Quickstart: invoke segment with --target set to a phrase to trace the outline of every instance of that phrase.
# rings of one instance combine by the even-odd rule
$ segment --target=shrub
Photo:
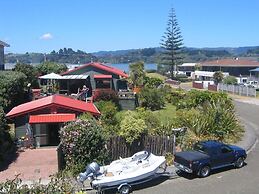
[[[136,140],[141,137],[142,134],[146,132],[147,127],[144,120],[140,118],[139,118],[137,113],[133,111],[127,111],[124,113],[124,117],[122,120],[120,124],[120,129],[118,134],[123,137],[124,137],[127,143],[131,144]]]
[[[232,76],[228,76],[224,78],[223,81],[224,84],[235,85],[237,84],[237,80],[236,77]]]
[[[111,101],[100,101],[96,103],[97,108],[100,110],[101,114],[100,118],[101,124],[102,124],[107,135],[113,135],[117,133],[118,129],[117,124],[118,126],[118,121],[116,117],[116,113],[118,112],[118,109],[116,105]]]
[[[150,69],[146,70],[146,73],[156,73],[158,71],[155,69]]]
[[[219,99],[225,102],[226,103],[232,104],[231,99],[225,93],[221,93],[206,91],[205,91],[192,90],[188,92],[182,100],[178,101],[178,102],[176,105],[177,109],[182,109],[186,108],[190,109],[191,108],[195,108],[207,102],[211,103],[216,100]]]
[[[232,103],[227,102],[220,99],[213,100],[215,101],[205,103],[197,109],[184,110],[178,111],[177,120],[179,126],[184,126],[188,128],[187,134],[184,137],[184,142],[182,146],[184,148],[189,148],[194,143],[198,141],[204,140],[213,139],[226,142],[231,143],[235,142],[240,139],[243,131],[242,127],[240,126],[235,114],[234,108]]]
[[[156,88],[163,83],[163,80],[162,80],[158,78],[145,77],[144,79],[144,83],[145,87],[152,88]]]
[[[142,89],[139,96],[140,104],[141,107],[147,108],[153,110],[158,110],[162,108],[165,104],[165,99],[163,93],[164,92],[160,89],[152,88],[146,88],[146,87]]]
[[[184,74],[178,74],[173,78],[176,80],[182,82],[186,82],[191,81],[187,78],[189,77]]]
[[[39,182],[34,182],[33,184],[29,185],[22,183],[22,180],[17,176],[12,180],[7,180],[6,182],[0,183],[0,193],[24,194],[48,194],[53,193],[57,194],[72,193],[79,192],[80,190],[79,186],[77,186],[75,181],[71,178],[59,174],[59,175],[55,176],[52,176],[50,182],[46,185],[42,184],[40,179]]]
[[[103,134],[103,130],[100,124],[98,124],[95,119],[84,120],[78,120],[74,122],[67,123],[60,131],[60,136],[62,147],[65,157],[66,167],[71,168],[75,168],[74,174],[83,170],[86,165],[94,160],[100,163],[105,163],[107,159],[107,154],[105,147],[105,138]]]
[[[101,90],[97,91],[94,95],[94,99],[92,99],[96,102],[101,101],[111,101],[115,103],[117,106],[118,104],[119,99],[117,94],[118,93],[113,90],[106,90],[104,91]]]
[[[179,102],[185,98],[187,96],[186,91],[185,91],[181,89],[176,89],[178,90],[172,90],[170,94],[169,96],[168,94],[168,102],[170,102],[174,105],[177,106]]]
[[[157,135],[157,132],[160,126],[160,122],[156,116],[155,116],[153,112],[149,110],[145,110],[144,108],[137,108],[137,114],[138,118],[143,119],[145,123],[147,128],[147,132],[151,135]]]

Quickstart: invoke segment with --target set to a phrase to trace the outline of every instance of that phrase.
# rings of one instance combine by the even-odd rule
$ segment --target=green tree
[[[216,85],[221,82],[222,82],[222,81],[224,77],[223,73],[220,71],[216,71],[213,75],[213,79]]]
[[[176,16],[174,8],[172,8],[170,14],[169,13],[169,18],[167,26],[166,31],[162,37],[162,41],[161,45],[164,50],[165,50],[162,55],[162,64],[167,65],[169,66],[171,75],[171,78],[174,78],[174,71],[176,71],[178,66],[182,60],[182,56],[183,40],[178,22]]]
[[[237,84],[237,80],[236,77],[232,76],[228,76],[224,78],[223,81],[224,84],[236,85]]]
[[[0,106],[3,107],[3,108],[5,112],[9,111],[13,107],[25,102],[25,86],[27,78],[24,74],[25,73],[10,71],[12,72],[0,72]]]
[[[1,106],[0,108],[0,167],[1,165],[1,164],[4,160],[5,156],[8,152],[12,151],[13,147],[14,149],[14,144],[10,135],[8,131],[9,127],[8,127],[5,115],[3,110]]]
[[[36,68],[34,66],[27,64],[21,63],[17,63],[15,66],[15,68],[13,70],[17,72],[21,72],[25,74],[27,78],[27,83],[31,83],[31,85],[33,88],[37,88],[39,87],[38,83],[37,76]]]
[[[136,140],[141,137],[142,134],[146,131],[147,127],[144,120],[140,118],[139,118],[137,113],[133,111],[127,111],[126,113],[125,111],[124,117],[121,122],[120,125],[119,135],[125,138],[127,143],[131,144]]]
[[[129,75],[130,73],[129,79],[131,83],[132,83],[134,87],[138,86],[142,86],[144,82],[145,75],[144,66],[144,62],[136,62],[138,63],[133,63],[129,65],[130,72]]]
[[[37,70],[38,73],[42,75],[48,74],[53,72],[59,74],[66,71],[67,70],[67,66],[64,64],[60,64],[53,62],[45,62],[43,63],[42,63],[36,66]]]

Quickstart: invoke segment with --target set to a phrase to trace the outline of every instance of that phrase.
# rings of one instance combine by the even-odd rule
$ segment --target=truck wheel
[[[240,157],[236,160],[235,165],[236,166],[234,167],[239,168],[243,167],[244,163],[244,159],[241,157]]]
[[[128,185],[122,185],[118,190],[119,194],[129,194],[130,192],[131,187]]]
[[[201,169],[199,171],[198,175],[202,178],[209,176],[210,172],[210,167],[208,166],[205,166],[201,167]]]

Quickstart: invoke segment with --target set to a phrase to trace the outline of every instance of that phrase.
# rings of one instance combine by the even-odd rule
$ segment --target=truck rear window
[[[194,150],[208,154],[209,154],[207,148],[203,145],[199,143],[196,143],[193,148]]]

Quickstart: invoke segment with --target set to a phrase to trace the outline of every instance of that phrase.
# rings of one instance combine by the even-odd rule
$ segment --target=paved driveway
[[[57,172],[58,168],[57,163],[57,157],[56,148],[43,148],[41,149],[27,149],[24,151],[19,153],[18,157],[17,157],[16,161],[15,161],[9,165],[7,169],[3,171],[0,171],[0,181],[3,181],[7,179],[13,179],[17,173],[21,175],[19,177],[23,180],[38,180],[39,178],[44,179],[48,179],[50,175],[51,175]]]

